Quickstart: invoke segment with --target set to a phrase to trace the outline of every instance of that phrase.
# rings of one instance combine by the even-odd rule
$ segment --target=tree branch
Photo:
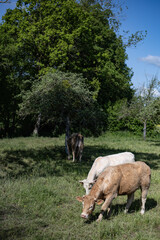
[[[0,1],[0,3],[7,3],[9,1],[7,0],[3,0],[5,1]]]

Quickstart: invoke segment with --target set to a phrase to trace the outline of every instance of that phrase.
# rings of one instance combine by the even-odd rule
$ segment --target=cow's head
[[[90,182],[86,179],[79,181],[82,185],[83,183],[83,187],[84,187],[86,191],[86,195],[88,195],[91,189],[95,182],[95,180],[91,182]]]
[[[77,200],[81,202],[82,202],[83,206],[83,209],[81,215],[82,218],[88,219],[89,215],[91,214],[95,207],[95,199],[93,197],[85,195],[86,196],[80,197],[76,197]]]
[[[88,219],[89,216],[93,211],[95,207],[95,203],[97,202],[97,204],[100,204],[104,201],[102,200],[97,200],[93,197],[88,195],[86,195],[82,197],[76,197],[76,199],[81,202],[82,202],[83,206],[83,209],[81,215],[82,218]]]

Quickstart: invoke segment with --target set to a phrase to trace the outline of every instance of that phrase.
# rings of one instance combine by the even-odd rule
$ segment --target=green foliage
[[[142,134],[144,126],[143,123],[138,115],[138,104],[137,107],[137,112],[134,111],[134,114],[130,112],[127,106],[128,104],[126,99],[122,99],[124,100],[117,101],[114,105],[109,106],[107,110],[108,116],[108,130],[113,131],[121,131],[123,130],[132,132],[139,135],[143,135]],[[152,119],[148,119],[147,124],[147,135],[149,136],[151,136],[155,135],[155,123],[158,122],[157,118]],[[155,104],[157,105],[159,101]],[[151,117],[151,112],[150,115]]]
[[[144,126],[142,122],[136,118],[132,117],[128,117],[125,121],[125,125],[127,130],[135,133],[136,134],[140,135],[141,136],[144,129]],[[147,133],[148,138],[150,136],[152,136],[152,138],[155,134],[155,123],[151,120],[147,121],[146,131]]]
[[[130,102],[124,101],[117,102],[115,105],[108,108],[109,120],[109,129],[113,129],[120,130],[127,128],[127,130],[130,130],[135,132],[138,133],[143,130],[144,140],[146,137],[146,131],[148,135],[153,134],[155,134],[155,124],[159,124],[159,115],[160,111],[159,104],[160,99],[159,98],[155,96],[155,91],[158,87],[159,81],[158,83],[158,78],[154,77],[149,82],[147,87],[143,86],[139,91],[140,92],[136,93]]]
[[[23,117],[30,115],[36,118],[40,112],[42,117],[42,122],[46,124],[51,124],[55,126],[54,131],[58,133],[65,133],[65,128],[67,116],[70,119],[72,128],[78,130],[87,129],[93,133],[100,131],[99,127],[102,125],[101,119],[103,115],[103,112],[99,110],[98,106],[95,100],[93,99],[92,94],[88,89],[88,87],[85,83],[85,79],[81,75],[70,73],[57,72],[51,71],[36,81],[34,83],[31,91],[27,91],[23,96],[23,101],[20,105],[20,115]]]
[[[137,43],[142,41],[146,38],[147,34],[147,32],[146,30],[143,34],[143,31],[137,31],[136,33],[129,35],[130,34],[129,31],[124,31],[123,41],[126,47],[134,46],[135,48],[137,45]],[[128,35],[127,37],[125,36]]]
[[[109,102],[113,103],[123,98],[131,99],[133,95],[133,91],[131,82],[132,72],[126,65],[127,56],[126,51],[126,46],[122,39],[122,36],[118,36],[117,31],[120,24],[116,17],[119,11],[121,12],[121,4],[118,6],[114,0],[105,1],[85,0],[81,1],[75,0],[17,0],[17,7],[13,10],[8,9],[6,13],[3,17],[3,21],[0,27],[0,82],[2,85],[0,97],[0,124],[4,132],[3,136],[11,136],[26,128],[26,124],[20,120],[17,114],[24,92],[30,90],[35,80],[49,72],[51,68],[57,70],[68,73],[75,73],[82,74],[85,82],[92,93],[93,99],[99,103],[95,106],[90,107],[92,114],[87,118],[91,122],[90,127],[90,132],[94,131],[95,125],[106,125],[106,118],[102,117],[102,110],[106,111]],[[81,121],[88,132],[89,126],[81,111],[75,115]],[[54,117],[54,132],[57,126],[62,126],[63,130],[64,119],[63,122],[64,110],[61,119]],[[36,117],[38,110],[38,106],[34,114]],[[99,115],[99,124],[95,117]],[[139,34],[135,34],[134,36],[138,39]],[[88,115],[88,107],[85,114]],[[28,127],[31,123],[28,120]],[[59,110],[57,115],[60,116]],[[74,121],[73,125],[77,126]]]
[[[16,17],[16,22],[17,38],[18,45],[23,52],[26,53],[26,61],[33,77],[33,72],[41,74],[51,67],[58,68],[62,71],[67,71],[71,72],[82,73],[95,92],[99,92],[99,87],[105,90],[100,93],[100,102],[103,97],[103,105],[109,99],[114,100],[116,91],[116,98],[122,98],[122,93],[121,88],[123,88],[123,97],[127,97],[131,94],[130,83],[131,73],[130,69],[126,66],[125,61],[127,58],[121,38],[117,38],[116,34],[109,24],[109,19],[111,14],[108,13],[109,9],[102,9],[100,5],[95,3],[90,6],[86,9],[75,1],[74,0],[60,1],[53,0],[51,1],[18,1],[17,7],[16,11],[10,12],[11,17],[6,15],[4,19],[8,21]],[[97,84],[93,84],[96,78]],[[22,67],[22,68],[26,73],[26,69]],[[108,93],[106,95],[106,88]]]
[[[107,110],[108,118],[107,117],[108,121],[108,130],[113,131],[127,130],[126,129],[126,121],[122,118],[118,117],[121,115],[119,115],[119,111],[126,102],[126,100],[124,99],[119,101],[117,101],[113,106],[113,104],[109,106],[108,106]]]
[[[149,82],[147,87],[143,86],[142,89],[140,89],[139,93],[133,99],[128,109],[128,114],[135,117],[144,124],[143,134],[144,136],[144,140],[146,137],[146,130],[148,122],[148,121],[152,122],[151,121],[156,123],[158,112],[159,114],[159,99],[158,99],[154,96],[154,92],[156,88],[157,88],[159,83],[157,78],[155,75]]]
[[[8,136],[12,135],[13,132],[16,125],[17,120],[16,111],[19,100],[18,96],[21,85],[19,79],[18,64],[19,66],[19,55],[18,48],[16,44],[14,44],[16,39],[16,33],[14,28],[13,27],[12,32],[9,30],[10,26],[8,26],[7,30],[6,28],[4,25],[0,26],[0,87],[1,85],[0,92],[0,116],[1,132],[1,136]],[[8,13],[9,15],[9,10]]]

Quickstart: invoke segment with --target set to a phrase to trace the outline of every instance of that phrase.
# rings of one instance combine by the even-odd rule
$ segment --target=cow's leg
[[[75,162],[75,151],[72,152],[73,156],[73,162]]]
[[[142,216],[145,212],[145,205],[147,197],[148,189],[142,189],[141,202],[142,200],[141,212],[141,214]]]
[[[129,193],[126,206],[124,212],[127,213],[134,199],[134,193],[130,194]]]
[[[115,197],[115,196],[111,194],[109,195],[108,195],[106,199],[101,208],[101,212],[97,220],[97,222],[102,220],[103,216],[105,212],[109,207],[110,206],[112,201]]]
[[[79,156],[79,160],[81,163],[82,153],[83,152],[80,152]]]
[[[84,147],[82,140],[79,140],[78,145],[78,152],[77,152],[79,156],[79,161],[81,162],[82,155],[83,151],[83,147]]]
[[[68,156],[68,160],[70,160],[70,152],[68,144],[67,146]]]
[[[108,208],[107,211],[107,217],[109,218],[111,214],[111,209],[112,203],[111,203]]]

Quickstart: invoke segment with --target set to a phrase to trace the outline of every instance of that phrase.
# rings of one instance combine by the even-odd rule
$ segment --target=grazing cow
[[[84,147],[84,137],[79,133],[74,133],[68,138],[67,142],[68,158],[69,160],[70,158],[70,152],[72,152],[73,158],[73,162],[75,162],[75,158],[78,158],[79,156],[79,161],[81,161],[83,149]]]
[[[79,181],[82,184],[86,191],[86,195],[89,194],[90,191],[97,178],[102,171],[103,173],[103,171],[106,167],[113,166],[121,164],[134,162],[135,160],[134,154],[133,154],[130,152],[124,152],[122,153],[121,153],[110,155],[104,157],[100,157],[96,158],[88,174],[87,179],[86,179]]]
[[[100,175],[97,180],[93,187],[88,195],[81,197],[77,197],[77,200],[83,202],[83,209],[81,217],[87,219],[94,209],[96,202],[101,203],[104,199],[104,202],[101,208],[101,212],[97,220],[97,221],[101,221],[103,217],[104,213],[111,204],[112,200],[119,195],[127,195],[128,198],[125,210],[126,214],[127,213],[132,202],[134,198],[134,193],[139,187],[142,193],[141,198],[142,199],[141,214],[144,214],[145,210],[145,204],[147,197],[148,190],[150,185],[151,173],[150,167],[143,162],[138,161],[138,162],[131,163],[114,166],[106,168]]]

